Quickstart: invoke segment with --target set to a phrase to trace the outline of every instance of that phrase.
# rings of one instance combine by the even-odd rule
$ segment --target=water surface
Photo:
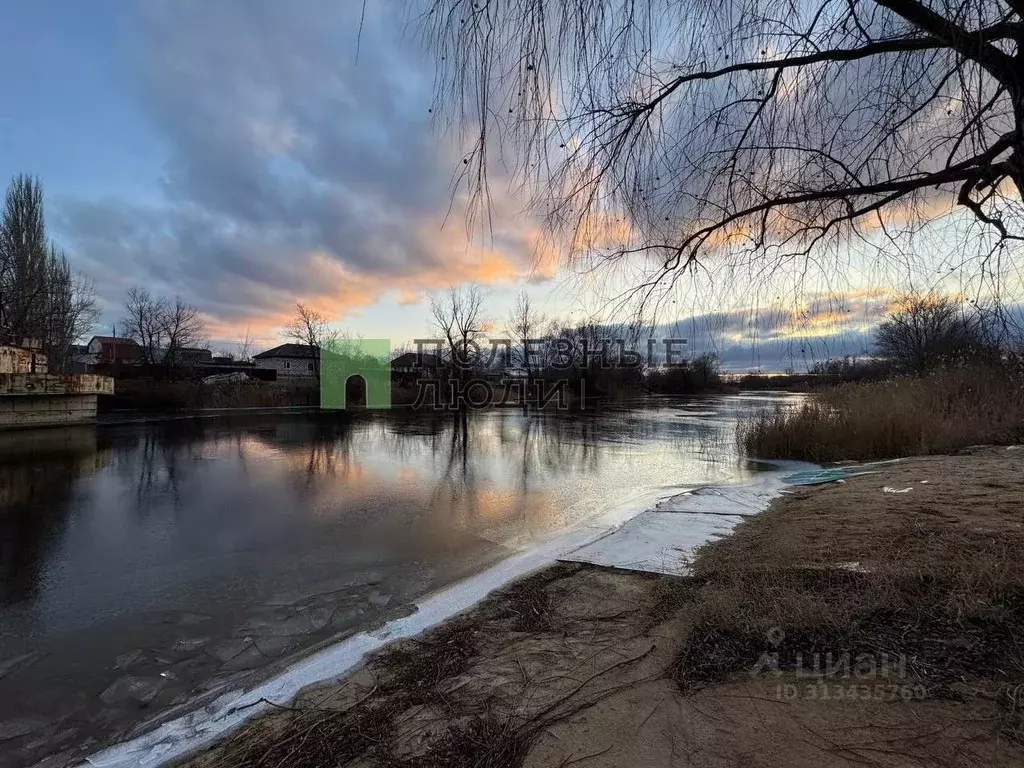
[[[642,500],[696,486],[741,480],[755,470],[735,451],[736,416],[772,402],[772,395],[714,397],[581,413],[500,410],[462,414],[380,413],[241,417],[0,434],[0,764],[29,765],[49,754],[78,755],[131,734],[145,723],[214,692],[264,676],[312,648],[411,611],[418,598],[578,525],[601,523]]]

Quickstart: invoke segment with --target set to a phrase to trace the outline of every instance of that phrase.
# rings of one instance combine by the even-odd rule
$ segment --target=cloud
[[[504,215],[484,247],[471,244],[458,198],[449,214],[451,173],[458,161],[453,140],[443,141],[429,128],[430,70],[403,34],[399,13],[389,4],[368,4],[358,63],[354,59],[360,4],[321,0],[218,0],[159,0],[137,17],[141,87],[145,108],[170,150],[159,203],[142,205],[125,200],[62,201],[58,224],[85,268],[93,274],[112,313],[129,285],[141,283],[158,292],[183,294],[206,314],[217,334],[248,324],[258,333],[283,322],[295,300],[303,300],[339,318],[393,293],[401,302],[416,294],[468,280],[490,283],[547,278],[553,271],[550,255],[534,270],[534,253],[542,253],[539,229],[528,221]],[[515,211],[515,200],[497,201],[508,212]]]
[[[708,352],[718,355],[725,369],[734,371],[758,368],[768,371],[779,371],[789,368],[802,370],[818,361],[845,356],[864,356],[870,353],[875,328],[890,308],[894,295],[889,289],[873,288],[840,294],[827,292],[808,295],[795,307],[775,304],[699,314],[655,327],[652,335],[656,338],[687,338],[687,354],[696,355]]]

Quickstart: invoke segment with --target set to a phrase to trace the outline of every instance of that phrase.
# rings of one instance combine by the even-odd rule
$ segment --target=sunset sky
[[[621,276],[585,277],[556,268],[557,256],[542,245],[540,226],[521,211],[525,202],[498,188],[494,232],[484,238],[468,234],[462,199],[450,194],[450,179],[461,158],[457,136],[431,124],[432,66],[398,4],[369,2],[357,60],[355,55],[360,6],[356,0],[88,0],[7,0],[0,9],[0,180],[22,171],[38,175],[45,186],[49,229],[80,271],[94,278],[103,307],[103,333],[119,320],[125,291],[136,283],[164,295],[180,294],[205,313],[214,349],[227,349],[249,329],[260,349],[274,344],[297,299],[312,304],[355,333],[402,342],[429,334],[427,298],[430,292],[470,281],[483,283],[489,291],[488,314],[500,328],[517,292],[526,288],[546,313],[588,318]],[[888,302],[887,283],[863,269],[839,282],[851,293],[837,300],[827,279],[796,303],[788,292],[785,312],[772,307],[784,293],[738,291],[723,308],[690,285],[659,319],[680,322],[681,333],[723,353],[732,367],[802,365],[802,360],[866,350],[872,326]]]

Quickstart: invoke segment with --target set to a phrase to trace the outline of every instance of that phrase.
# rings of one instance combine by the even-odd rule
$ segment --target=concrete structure
[[[18,427],[77,424],[95,421],[99,394],[113,394],[113,379],[91,374],[51,374],[46,372],[45,357],[37,350],[18,347],[0,346],[0,429]]]
[[[47,357],[40,350],[26,347],[0,346],[0,374],[33,373],[44,374],[48,372],[48,364]]]
[[[255,366],[259,369],[272,369],[276,371],[278,380],[285,379],[303,379],[311,382],[316,381],[317,373],[316,361],[319,356],[319,349],[306,345],[290,343],[282,345],[253,356]]]

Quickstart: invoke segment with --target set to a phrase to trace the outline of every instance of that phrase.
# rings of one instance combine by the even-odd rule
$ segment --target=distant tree
[[[442,335],[445,348],[441,353],[454,367],[460,379],[464,378],[469,369],[475,361],[473,357],[478,350],[477,344],[484,334],[483,308],[485,297],[484,291],[478,286],[472,284],[463,288],[452,288],[441,296],[432,297],[429,305],[436,329]]]
[[[28,338],[40,342],[48,357],[51,370],[60,371],[66,367],[68,347],[88,331],[95,322],[98,315],[93,285],[90,281],[74,273],[65,254],[46,237],[42,187],[38,180],[24,174],[13,179],[7,191],[0,226],[0,341],[17,344]]]
[[[547,318],[535,309],[527,291],[522,291],[517,297],[516,302],[508,317],[505,330],[512,346],[511,353],[512,363],[520,368],[526,375],[528,383],[536,377],[542,364],[541,357],[542,350],[537,348]]]
[[[831,358],[814,362],[809,368],[808,373],[815,375],[830,378],[837,381],[868,381],[885,379],[893,373],[893,364],[888,358],[877,357],[860,358],[848,355],[841,358]]]
[[[36,178],[20,175],[13,179],[7,191],[0,229],[0,293],[2,297],[3,327],[8,341],[19,343],[25,338],[38,338],[45,321],[45,299],[47,284],[47,264],[49,252],[44,220],[42,187]]]
[[[650,391],[664,394],[690,394],[710,390],[719,386],[722,380],[720,364],[716,355],[708,353],[681,362],[652,369],[648,372],[647,381]]]
[[[163,362],[170,369],[179,364],[181,350],[199,346],[203,343],[205,335],[205,324],[199,310],[185,301],[178,295],[173,302],[164,302],[161,316],[162,334],[166,342]]]
[[[891,312],[875,331],[875,347],[879,356],[887,359],[899,369],[910,373],[921,374],[940,366],[960,364],[992,353],[983,338],[977,315],[949,296],[933,293],[909,293],[897,299]]]
[[[721,384],[721,366],[717,355],[710,353],[706,353],[693,358],[690,362],[690,366],[697,388],[705,390]]]
[[[122,321],[122,326],[127,337],[133,339],[142,349],[142,363],[152,365],[156,363],[166,338],[166,326],[165,317],[167,310],[167,304],[165,300],[153,297],[147,289],[137,286],[129,289],[125,307],[125,315]]]
[[[314,372],[319,378],[320,370],[320,361],[319,356],[322,349],[337,342],[339,338],[339,333],[332,329],[327,318],[323,314],[301,302],[297,302],[295,316],[285,327],[284,332],[286,337],[298,344],[309,346],[314,349]]]
[[[252,339],[247,325],[245,335],[236,342],[235,351],[231,356],[235,360],[245,363],[248,363],[252,361],[253,340]]]
[[[99,315],[93,283],[86,278],[74,274],[64,253],[51,244],[47,265],[47,273],[45,299],[45,323],[42,335],[50,369],[54,371],[63,371],[67,368],[69,347],[89,332],[98,320]]]

